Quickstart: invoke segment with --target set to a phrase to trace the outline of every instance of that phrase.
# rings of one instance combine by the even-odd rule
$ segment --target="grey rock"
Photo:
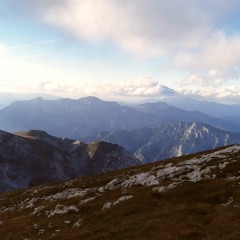
[[[240,143],[240,134],[238,133],[229,132],[218,129],[206,124],[195,122],[197,123],[188,123],[180,122],[173,124],[164,124],[155,128],[147,128],[137,129],[129,131],[125,130],[121,130],[105,131],[89,135],[82,138],[85,142],[92,141],[98,141],[100,140],[120,144],[135,155],[141,162],[145,163],[188,154],[215,148],[232,144]]]
[[[140,164],[140,161],[122,147],[115,144],[101,142],[86,144],[86,143],[65,138],[60,138],[54,137],[42,131],[34,130],[24,132],[20,132],[15,134],[11,134],[6,132],[0,131],[0,191],[7,191],[20,188],[24,188],[40,184],[63,180],[72,179],[77,177],[98,174],[109,171],[136,165]]]

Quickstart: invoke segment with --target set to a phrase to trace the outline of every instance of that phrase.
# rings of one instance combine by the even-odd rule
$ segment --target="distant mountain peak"
[[[168,96],[177,95],[177,92],[175,90],[164,85],[160,85],[160,92],[163,96],[164,95]]]
[[[87,97],[83,97],[78,100],[85,100],[98,101],[104,101],[99,98],[95,96],[85,96]]]
[[[120,106],[117,102],[111,101],[105,101],[101,99],[94,96],[87,96],[89,97],[84,97],[77,100],[85,105],[85,106],[89,107],[93,107],[100,106],[98,107],[115,106]]]
[[[38,98],[35,98],[31,101],[41,101],[45,100],[41,97],[36,97]]]
[[[86,104],[93,103],[100,103],[105,102],[99,98],[98,98],[94,96],[86,96],[88,97],[84,97],[79,99],[78,100]]]
[[[45,101],[51,101],[49,100],[45,100],[45,99],[41,97],[37,97],[31,100],[25,100],[15,101],[18,102],[24,102],[32,104],[41,104]]]
[[[137,106],[137,109],[145,112],[145,111],[149,112],[159,110],[166,109],[166,108],[171,106],[166,103],[161,101],[157,101],[159,102],[151,103],[144,103]]]

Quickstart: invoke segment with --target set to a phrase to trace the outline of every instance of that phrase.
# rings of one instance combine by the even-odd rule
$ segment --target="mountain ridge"
[[[193,98],[181,95],[177,95],[175,96],[167,97],[162,99],[162,101],[164,101],[169,104],[179,108],[192,111],[192,110],[196,110],[211,116],[219,117],[223,118],[229,116],[231,116],[233,112],[234,113],[240,112],[240,104],[226,104],[209,101],[203,100],[197,100]]]
[[[98,174],[117,169],[140,164],[139,160],[137,159],[122,147],[115,144],[101,142],[88,144],[70,139],[53,137],[45,132],[37,130],[33,130],[24,133],[22,132],[15,134],[0,131],[0,187],[1,187],[0,191],[7,191],[20,188],[25,188],[34,185],[62,180],[70,179],[82,176]],[[94,145],[96,151],[94,155],[90,155]]]
[[[66,137],[76,139],[82,136],[99,131],[119,129],[129,130],[147,127],[156,127],[161,124],[165,124],[174,123],[182,121],[189,122],[201,122],[209,124],[215,127],[230,131],[240,132],[240,126],[238,123],[217,118],[195,111],[188,111],[177,108],[162,102],[143,104],[136,106],[123,106],[115,102],[103,101],[95,97],[86,97],[75,100],[71,99],[45,100],[40,98],[29,101],[23,101],[15,102],[4,109],[0,110],[0,129],[10,132],[16,132],[31,129],[37,129],[42,130],[59,137]]]
[[[175,124],[163,124],[158,127],[152,128],[135,129],[130,131],[117,129],[110,131],[105,131],[86,136],[81,139],[87,142],[99,140],[120,144],[131,152],[143,162],[148,162],[179,156],[201,151],[215,148],[232,144],[240,143],[240,134],[224,131],[213,127],[207,124],[199,123],[188,123],[180,122]]]

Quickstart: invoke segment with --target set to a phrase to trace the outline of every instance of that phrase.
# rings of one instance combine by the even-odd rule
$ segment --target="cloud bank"
[[[240,0],[227,1],[223,0],[212,0],[206,1],[192,0],[170,1],[147,0],[50,0],[33,1],[29,0],[10,0],[16,6],[26,14],[31,14],[47,26],[55,27],[67,39],[72,39],[92,43],[107,42],[116,46],[120,49],[140,59],[164,59],[167,63],[165,71],[188,71],[188,75],[182,82],[182,87],[193,86],[205,87],[210,86],[220,86],[232,81],[239,81],[240,51],[240,38],[238,26],[236,22],[239,18]],[[159,94],[163,89],[160,84],[149,81],[138,83],[124,83],[114,90],[113,86],[106,87],[105,90],[125,95],[146,95],[153,96]],[[230,29],[233,24],[237,27]]]
[[[169,59],[169,67],[173,69],[186,69],[196,74],[200,78],[204,78],[207,72],[213,69],[219,72],[225,79],[234,77],[228,74],[229,72],[238,77],[238,71],[235,70],[239,67],[240,51],[240,38],[239,33],[232,32],[230,36],[224,28],[231,24],[231,16],[236,15],[240,5],[239,0],[231,0],[226,4],[226,0],[211,0],[207,1],[191,0],[174,1],[174,0],[165,1],[151,0],[97,0],[45,0],[37,1],[23,0],[17,1],[24,11],[32,12],[39,17],[39,19],[47,24],[55,27],[67,37],[91,42],[102,41],[108,41],[116,45],[123,50],[141,58],[166,57]]]
[[[20,7],[26,11],[33,12],[38,15],[41,19],[47,23],[57,27],[67,35],[82,39],[93,41],[100,40],[111,40],[117,43],[121,47],[136,54],[150,55],[160,55],[165,53],[183,49],[197,49],[212,40],[217,40],[216,36],[221,29],[221,24],[229,18],[240,5],[239,1],[235,0],[229,1],[227,5],[225,0],[211,0],[207,1],[189,0],[176,1],[174,0],[165,1],[151,0],[97,0],[99,1],[91,0],[42,0],[37,2],[29,0],[17,0]]]
[[[161,83],[148,76],[143,77],[139,77],[130,81],[123,82],[119,83],[92,84],[87,82],[83,82],[77,86],[75,85],[67,84],[63,85],[56,82],[42,82],[39,86],[38,90],[41,91],[68,96],[67,94],[73,97],[78,98],[82,96],[86,96],[93,95],[105,98],[114,99],[122,99],[125,101],[131,101],[135,99],[143,99],[152,98],[156,100],[158,99],[160,100],[164,98],[178,95],[182,95],[199,99],[206,99],[215,101],[232,102],[236,102],[240,101],[240,88],[233,86],[217,88],[210,88],[206,86],[200,89],[196,88],[182,87],[177,89],[173,89],[161,84]]]

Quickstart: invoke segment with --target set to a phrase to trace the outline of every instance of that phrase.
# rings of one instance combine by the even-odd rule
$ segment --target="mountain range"
[[[163,102],[147,103],[131,106],[121,105],[115,102],[104,101],[94,97],[86,97],[77,100],[69,99],[47,100],[40,98],[14,102],[0,111],[0,129],[5,130],[0,132],[0,151],[1,191],[6,191],[52,181],[71,179],[80,176],[93,175],[112,170],[188,154],[240,142],[240,133],[235,133],[226,130],[239,131],[240,125],[238,121],[238,115],[218,118],[204,114],[200,112],[183,110]]]
[[[232,144],[240,143],[240,133],[229,132],[215,128],[209,125],[201,123],[188,123],[180,122],[173,124],[163,124],[154,128],[145,128],[130,130],[131,131],[118,129],[110,131],[103,131],[83,137],[82,140],[87,142],[96,141],[105,141],[118,144],[124,147],[144,163],[155,161],[202,151]]]
[[[218,117],[223,117],[235,115],[240,115],[240,104],[227,104],[212,102],[204,100],[198,100],[182,95],[177,95],[175,94],[174,96],[166,97],[161,100],[171,105],[185,110],[192,111],[198,111],[211,116]]]
[[[118,169],[156,161],[168,158],[185,155],[232,144],[240,143],[240,134],[223,131],[201,123],[178,123],[170,125],[164,125],[154,128],[147,128],[137,129],[129,131],[125,130],[117,130],[101,132],[84,138],[79,141],[51,136],[45,132],[37,130],[30,130],[13,134],[0,131],[0,191],[7,191],[57,181],[71,179],[81,176],[86,176],[98,174]]]
[[[6,107],[15,101],[24,100],[30,100],[38,97],[42,97],[42,98],[50,100],[58,99],[61,98],[57,96],[44,93],[16,93],[4,92],[0,92],[0,109],[2,109],[5,107]]]
[[[210,116],[197,111],[189,111],[180,109],[163,102],[149,103],[142,104],[135,106],[124,106],[114,102],[104,101],[94,97],[86,97],[77,100],[69,99],[45,100],[41,98],[25,101],[17,101],[11,104],[0,111],[0,129],[10,132],[14,132],[32,129],[37,129],[45,131],[55,136],[77,139],[85,135],[101,131],[118,129],[129,130],[137,129],[147,127],[153,128],[163,124],[173,124],[179,122],[202,122],[227,131],[240,132],[240,122]]]
[[[115,144],[100,142],[93,142],[89,144],[82,142],[64,138],[53,137],[45,132],[37,130],[33,130],[25,132],[20,132],[15,134],[11,134],[6,132],[0,131],[0,191],[7,191],[57,181],[71,179],[82,176],[98,174],[109,171],[132,166],[139,165],[140,161],[122,147]]]
[[[57,239],[72,240],[83,239],[87,240],[108,239],[122,240],[129,239],[175,240],[179,239],[190,240],[194,239],[205,240],[234,240],[239,239],[240,233],[240,192],[239,188],[240,180],[240,145],[235,145],[196,154],[129,168],[95,176],[81,178],[52,184],[37,186],[32,188],[0,194],[0,233],[1,239]]]

